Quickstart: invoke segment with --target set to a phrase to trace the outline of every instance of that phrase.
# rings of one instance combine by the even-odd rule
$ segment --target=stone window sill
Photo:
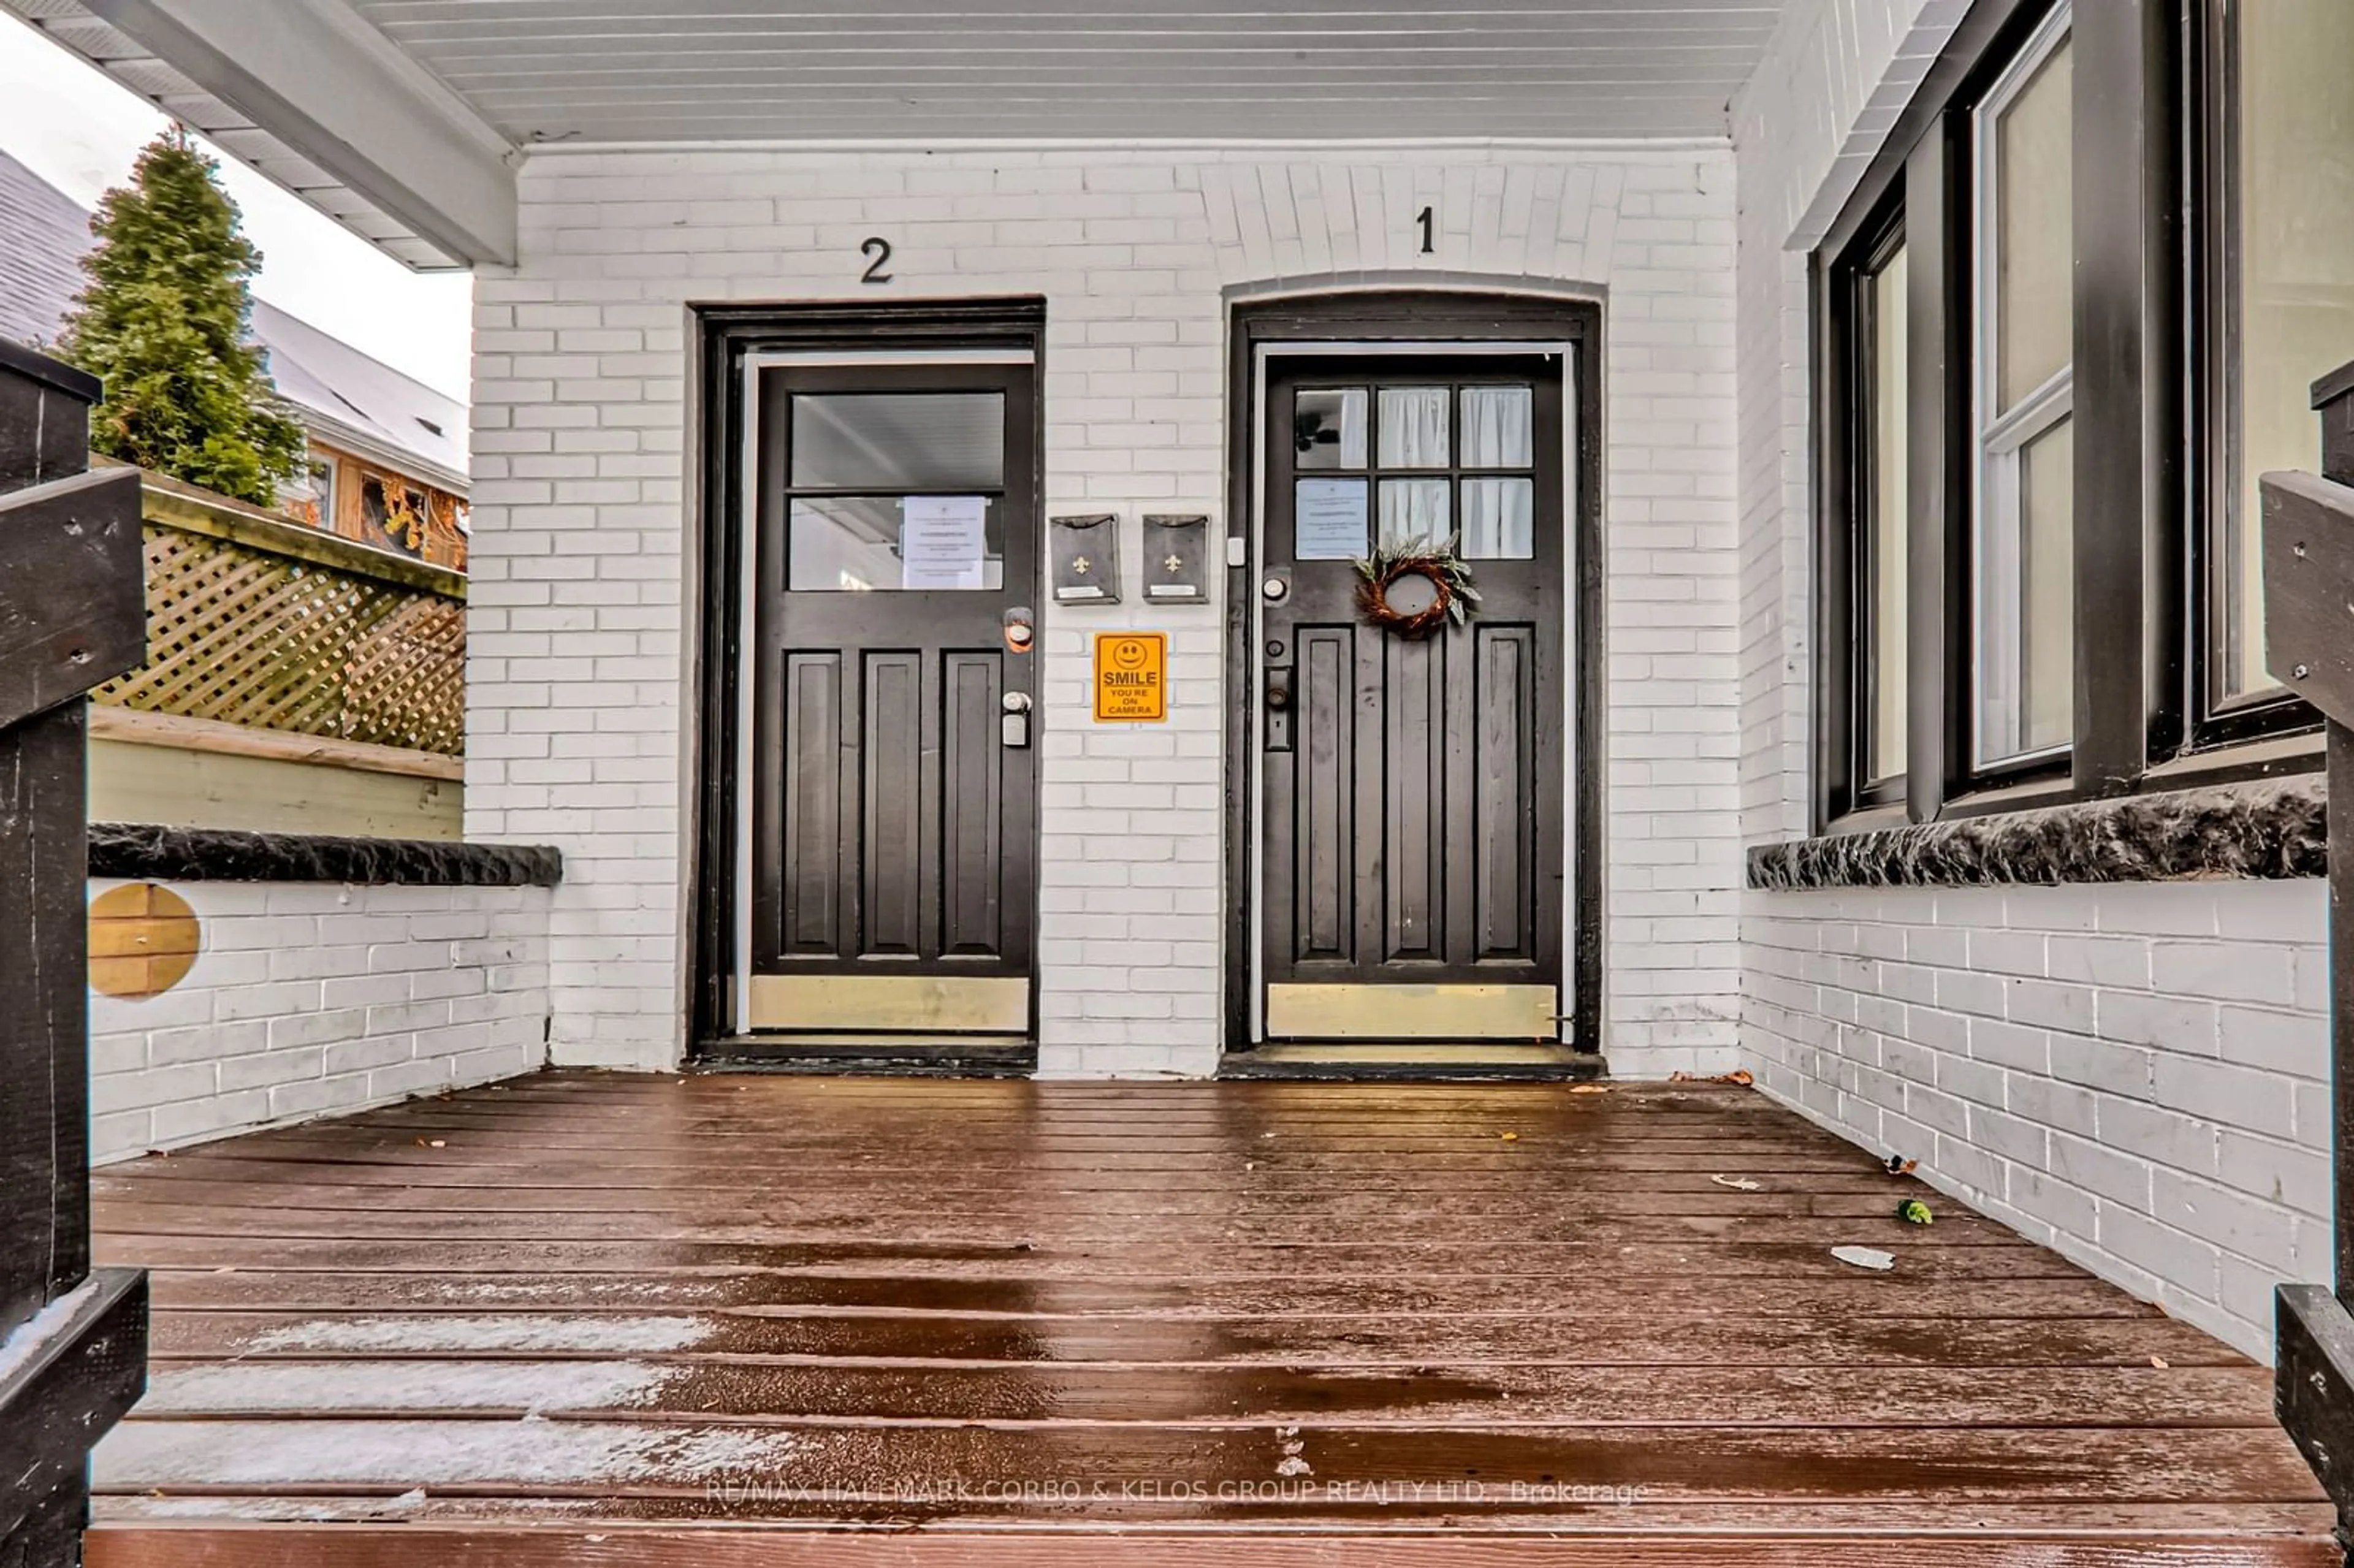
[[[2327,874],[2326,783],[2318,774],[2138,794],[1914,824],[1866,826],[1799,841],[1752,847],[1747,855],[1747,884],[1754,889],[1784,890],[1888,886],[1951,886],[2318,877]]]

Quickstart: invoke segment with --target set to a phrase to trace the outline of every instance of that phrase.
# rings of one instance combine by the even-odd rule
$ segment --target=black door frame
[[[693,600],[701,615],[694,648],[696,718],[687,756],[693,840],[686,895],[689,920],[688,1058],[726,1051],[735,1037],[731,998],[738,898],[736,850],[743,780],[738,780],[740,662],[748,629],[744,622],[746,440],[745,373],[749,356],[769,353],[911,354],[948,350],[1020,350],[1032,356],[1033,430],[1044,429],[1045,301],[1034,297],[917,302],[888,305],[830,302],[695,306],[688,430],[696,446]],[[1036,979],[1038,899],[1033,898],[1028,1052],[1034,1055],[1040,991]],[[1044,496],[1043,451],[1033,440],[1034,495]],[[1027,583],[1034,609],[1042,602],[1043,579]],[[1032,810],[1035,821],[1040,769],[1033,769]]]
[[[1574,821],[1566,842],[1571,883],[1569,1009],[1576,1030],[1570,1044],[1582,1055],[1601,1052],[1602,787],[1605,685],[1601,529],[1603,342],[1601,304],[1596,301],[1469,289],[1381,289],[1238,302],[1230,306],[1227,410],[1229,538],[1242,538],[1241,563],[1228,567],[1225,603],[1226,726],[1223,787],[1227,896],[1223,1045],[1227,1054],[1249,1053],[1254,956],[1251,847],[1259,828],[1251,812],[1254,756],[1250,626],[1259,566],[1250,520],[1259,503],[1252,440],[1259,420],[1255,369],[1260,348],[1274,344],[1566,343],[1575,349],[1564,383],[1576,401],[1573,462],[1575,492],[1567,506],[1575,626],[1565,650],[1575,701],[1567,772]]]

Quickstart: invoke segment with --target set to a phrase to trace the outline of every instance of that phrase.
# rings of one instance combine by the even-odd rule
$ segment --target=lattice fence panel
[[[456,755],[463,753],[463,605],[436,594],[278,555],[261,548],[150,523],[145,530],[148,663],[93,694],[96,700],[154,712]]]

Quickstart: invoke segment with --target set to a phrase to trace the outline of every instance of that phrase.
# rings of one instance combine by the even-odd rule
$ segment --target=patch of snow
[[[262,1332],[243,1345],[247,1353],[272,1351],[571,1351],[621,1354],[682,1350],[698,1344],[714,1331],[714,1323],[690,1316],[558,1315],[507,1314],[476,1316],[420,1314],[311,1319]]]
[[[674,1372],[642,1362],[620,1361],[472,1362],[239,1362],[154,1372],[138,1410],[143,1415],[200,1412],[210,1414],[324,1412],[339,1410],[405,1410],[443,1412],[514,1409],[599,1410],[652,1405]]]
[[[633,1482],[695,1484],[731,1475],[766,1480],[779,1477],[801,1441],[795,1435],[770,1429],[678,1427],[644,1423],[388,1420],[266,1422],[144,1420],[124,1423],[103,1439],[92,1459],[95,1485],[111,1489],[202,1485],[264,1489],[293,1486],[391,1486],[434,1488],[469,1483],[500,1483],[522,1487],[583,1486]]]
[[[430,1295],[446,1302],[504,1302],[566,1301],[579,1296],[582,1286],[575,1279],[504,1280],[501,1279],[436,1280]],[[691,1279],[607,1279],[597,1282],[599,1296],[653,1303],[683,1303],[714,1299],[721,1294],[721,1281]]]
[[[97,1280],[90,1279],[53,1301],[0,1340],[0,1387],[9,1383],[49,1351],[73,1318],[97,1293]]]

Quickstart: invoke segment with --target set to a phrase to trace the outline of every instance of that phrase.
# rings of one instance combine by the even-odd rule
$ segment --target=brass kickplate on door
[[[1362,1039],[1436,1038],[1545,1041],[1554,1038],[1558,991],[1553,986],[1505,984],[1325,984],[1277,982],[1267,985],[1266,1032],[1273,1039]]]
[[[911,1033],[1025,1033],[1029,1027],[1029,980],[1025,978],[875,975],[755,976],[751,980],[748,1024],[754,1030],[888,1031]]]

